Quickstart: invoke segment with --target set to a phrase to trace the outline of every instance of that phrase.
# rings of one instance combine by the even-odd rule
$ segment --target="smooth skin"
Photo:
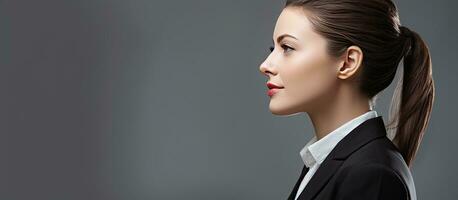
[[[354,118],[370,110],[369,98],[362,94],[357,88],[356,78],[362,69],[361,65],[363,57],[363,51],[357,46],[351,46],[338,58],[331,57],[326,51],[327,42],[324,37],[313,31],[312,25],[308,19],[310,13],[299,7],[285,7],[277,19],[273,35],[274,49],[260,66],[260,71],[269,78],[268,82],[284,87],[270,98],[269,109],[274,115],[291,115],[306,112],[310,118],[315,130],[316,137],[320,139],[340,126]]]

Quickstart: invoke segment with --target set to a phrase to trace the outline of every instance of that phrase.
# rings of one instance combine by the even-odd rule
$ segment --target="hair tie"
[[[405,55],[407,55],[411,53],[411,48],[413,44],[414,40],[413,41],[414,37],[412,31],[408,28],[404,26],[400,26],[400,28],[401,36],[404,37],[405,41],[404,39],[405,43],[403,43],[408,45],[407,50],[405,50]]]
[[[408,28],[404,26],[400,26],[401,35],[407,38],[412,38],[413,36],[413,35],[409,28]]]

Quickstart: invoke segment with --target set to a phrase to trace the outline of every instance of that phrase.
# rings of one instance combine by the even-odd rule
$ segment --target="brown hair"
[[[314,31],[326,38],[329,55],[337,57],[343,54],[348,46],[355,45],[361,48],[363,52],[362,71],[357,78],[359,90],[372,100],[376,100],[376,95],[390,85],[395,76],[399,63],[403,58],[403,76],[396,87],[391,104],[391,108],[397,106],[396,110],[388,127],[396,130],[394,138],[390,138],[398,149],[409,167],[415,156],[430,118],[434,96],[434,83],[432,75],[432,68],[430,55],[428,47],[419,34],[400,24],[397,8],[391,0],[287,0],[285,6],[300,6],[308,13],[307,17],[312,24]]]

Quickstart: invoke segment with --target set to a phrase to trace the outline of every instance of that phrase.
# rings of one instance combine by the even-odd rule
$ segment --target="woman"
[[[278,115],[290,115],[303,112],[307,113],[314,127],[315,135],[300,152],[304,165],[302,172],[288,199],[295,200],[324,199],[365,199],[416,199],[415,186],[410,172],[410,168],[428,123],[434,98],[434,87],[429,50],[419,34],[400,24],[397,8],[391,0],[288,0],[278,19],[273,33],[274,45],[270,48],[271,53],[260,66],[260,71],[268,77],[268,82],[270,101],[269,108],[272,113]],[[373,107],[377,94],[389,86],[393,80],[401,59],[403,59],[403,76],[396,89],[390,111],[392,120],[388,129],[394,131],[387,133],[382,116],[378,116]]]

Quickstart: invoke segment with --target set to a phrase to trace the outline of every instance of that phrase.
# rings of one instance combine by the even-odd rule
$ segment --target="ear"
[[[355,74],[358,72],[362,62],[363,58],[363,53],[361,49],[357,46],[351,45],[353,46],[348,47],[346,51],[343,55],[342,61],[340,66],[339,66],[337,75],[339,79],[349,79],[356,76]]]

